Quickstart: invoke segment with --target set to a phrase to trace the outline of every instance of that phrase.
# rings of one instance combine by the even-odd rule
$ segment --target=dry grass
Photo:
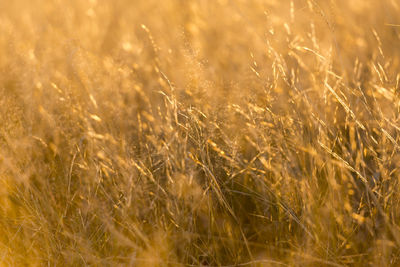
[[[131,1],[127,0],[13,0],[0,3],[0,265],[7,266],[222,266],[400,266],[400,18],[400,3],[395,0],[162,0]]]

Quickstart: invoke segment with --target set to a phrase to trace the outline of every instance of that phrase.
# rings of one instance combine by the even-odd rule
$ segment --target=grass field
[[[0,266],[400,266],[400,2],[395,0],[90,0],[2,0],[0,4]]]

